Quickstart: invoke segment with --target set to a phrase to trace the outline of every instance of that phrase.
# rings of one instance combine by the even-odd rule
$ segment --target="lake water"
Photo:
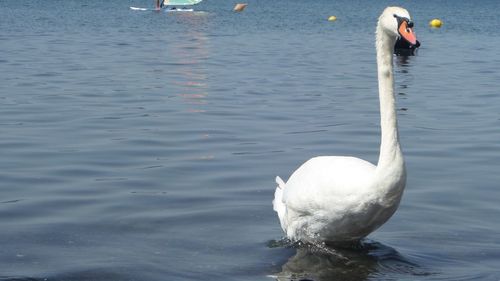
[[[464,280],[500,280],[500,106],[499,1],[446,0],[440,1],[400,1],[396,3],[409,9],[415,21],[415,30],[422,45],[416,56],[395,58],[395,70],[400,134],[408,169],[408,182],[400,208],[389,222],[368,237],[359,249],[337,249],[335,255],[282,243],[283,234],[271,205],[277,174],[286,179],[304,161],[316,155],[354,155],[373,162],[378,159],[379,125],[374,35],[376,20],[383,9],[394,1],[348,1],[250,0],[244,13],[232,13],[236,1],[206,0],[192,14],[129,10],[129,6],[153,7],[153,0],[28,1],[2,0],[0,10],[0,280]],[[444,21],[442,29],[429,29],[428,22],[436,16]],[[329,15],[337,15],[337,22],[327,22]]]

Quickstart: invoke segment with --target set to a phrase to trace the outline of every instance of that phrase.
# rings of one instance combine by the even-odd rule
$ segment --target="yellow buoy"
[[[434,28],[440,28],[442,25],[443,24],[441,20],[439,19],[432,19],[429,23],[430,26]]]
[[[335,16],[330,16],[328,19],[328,21],[336,21],[337,19],[337,17]]]
[[[240,3],[236,4],[233,10],[236,12],[240,12],[244,10],[248,4],[246,3]]]

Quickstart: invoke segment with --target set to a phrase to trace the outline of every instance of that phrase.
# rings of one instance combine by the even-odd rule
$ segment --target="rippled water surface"
[[[374,32],[377,17],[389,1],[345,1],[251,0],[245,12],[237,14],[231,11],[236,1],[204,0],[193,14],[129,10],[129,6],[152,7],[151,0],[28,1],[2,0],[0,10],[0,280],[294,280],[500,280],[500,208],[498,204],[500,196],[500,73],[498,1],[401,1],[395,4],[407,7],[414,16],[416,33],[422,45],[416,56],[394,58],[400,132],[408,169],[407,189],[396,216],[356,248],[322,251],[282,243],[282,233],[271,205],[277,174],[286,179],[302,162],[315,155],[354,155],[373,162],[378,159],[379,127],[375,67]],[[433,31],[427,24],[434,17],[443,18],[444,27]],[[337,15],[337,22],[327,22],[329,15]]]

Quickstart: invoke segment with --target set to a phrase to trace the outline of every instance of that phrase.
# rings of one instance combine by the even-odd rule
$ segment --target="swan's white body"
[[[289,239],[312,243],[329,242],[344,242],[358,240],[366,236],[386,222],[397,209],[405,187],[406,175],[404,160],[399,143],[394,95],[393,64],[393,48],[398,36],[398,24],[394,15],[410,19],[408,12],[404,8],[390,7],[385,9],[379,19],[376,32],[376,42],[381,124],[381,143],[379,160],[376,166],[359,158],[338,156],[322,156],[313,158],[307,161],[294,172],[286,183],[278,177],[273,206],[279,217],[282,228]]]

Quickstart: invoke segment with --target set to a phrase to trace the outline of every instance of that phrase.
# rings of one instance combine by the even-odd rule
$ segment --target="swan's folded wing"
[[[370,187],[376,168],[373,164],[361,159],[352,157],[324,156],[313,158],[306,162],[294,172],[286,184],[286,189],[284,190],[283,199],[287,208],[291,208],[297,211],[309,212],[315,210],[321,210],[341,208],[350,201],[359,200],[357,197]]]

